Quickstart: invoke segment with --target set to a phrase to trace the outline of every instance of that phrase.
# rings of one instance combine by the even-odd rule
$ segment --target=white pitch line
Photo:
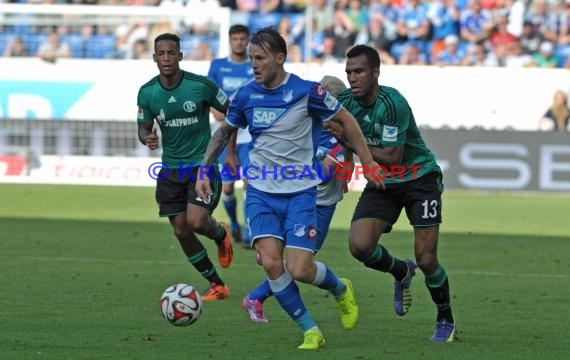
[[[93,258],[58,257],[45,257],[22,256],[18,257],[1,257],[5,260],[39,261],[60,262],[79,262],[102,263],[152,264],[167,265],[178,265],[184,262],[182,261],[146,260],[134,259],[115,259]],[[462,270],[458,271],[448,271],[449,274],[454,275],[478,275],[482,276],[515,277],[531,277],[554,278],[568,278],[570,275],[566,274],[529,273],[509,272],[474,271],[469,270]],[[335,266],[335,269],[339,269],[356,271],[369,270],[363,266],[357,267],[351,267]],[[248,267],[256,265],[252,258],[252,264],[232,264],[232,267]]]

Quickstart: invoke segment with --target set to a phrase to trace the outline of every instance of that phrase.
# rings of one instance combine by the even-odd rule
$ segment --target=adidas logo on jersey
[[[172,96],[171,96],[168,101],[168,103],[175,103],[178,101]]]

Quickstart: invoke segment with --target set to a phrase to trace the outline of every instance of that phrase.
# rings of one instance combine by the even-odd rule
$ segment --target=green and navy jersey
[[[440,171],[433,153],[426,145],[417,126],[411,109],[406,99],[393,87],[381,86],[375,103],[369,107],[361,106],[353,97],[350,89],[344,90],[338,97],[339,102],[356,118],[362,131],[368,147],[395,147],[404,146],[401,166],[406,167],[403,176],[390,172],[395,168],[387,167],[389,172],[384,180],[385,184],[406,182],[422,176],[435,170]]]
[[[162,86],[159,80],[159,75],[153,78],[139,89],[137,104],[138,110],[137,122],[141,124],[156,120],[160,127],[162,135],[162,162],[169,167],[187,166],[191,163],[198,165],[202,162],[207,146],[211,138],[209,115],[210,106],[225,113],[229,106],[229,99],[225,92],[207,77],[183,71],[183,75],[179,84],[174,89],[167,89]]]

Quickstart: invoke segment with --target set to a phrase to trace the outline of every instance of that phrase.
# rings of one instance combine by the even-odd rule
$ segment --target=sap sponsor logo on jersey
[[[383,129],[382,140],[384,141],[393,142],[397,140],[398,131],[398,127],[384,125]]]
[[[264,99],[264,94],[250,94],[249,98],[252,99]]]
[[[324,102],[327,107],[332,110],[332,109],[336,108],[336,107],[338,103],[337,99],[334,97],[329,93],[327,93],[325,97]]]
[[[259,127],[268,127],[280,117],[285,111],[285,109],[269,108],[265,108],[254,108],[253,113],[253,125]]]

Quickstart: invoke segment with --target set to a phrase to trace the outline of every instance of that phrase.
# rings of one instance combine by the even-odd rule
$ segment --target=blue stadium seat
[[[217,55],[219,51],[219,38],[212,38],[208,40],[210,47],[210,48],[214,57],[217,57]]]
[[[183,35],[181,39],[180,46],[181,44],[181,51],[183,52],[185,57],[189,55],[200,43],[207,41],[207,38],[203,36],[195,35]]]
[[[87,44],[86,52],[88,58],[103,59],[115,49],[116,39],[114,35],[93,35],[90,40]]]
[[[16,35],[5,33],[0,33],[0,56],[3,54],[5,49],[10,43],[15,36]]]
[[[36,55],[40,46],[43,42],[47,41],[48,35],[46,34],[23,34],[22,36],[26,48],[31,55]]]
[[[553,54],[555,56],[558,58],[557,67],[564,67],[568,58],[570,57],[570,45],[559,45],[555,47]]]
[[[407,45],[407,42],[403,41],[398,41],[393,43],[390,49],[390,53],[394,59],[399,60]]]
[[[61,41],[63,43],[67,43],[70,48],[72,55],[73,58],[82,58],[86,56],[83,52],[83,37],[79,34],[68,34],[64,36],[62,36]]]

